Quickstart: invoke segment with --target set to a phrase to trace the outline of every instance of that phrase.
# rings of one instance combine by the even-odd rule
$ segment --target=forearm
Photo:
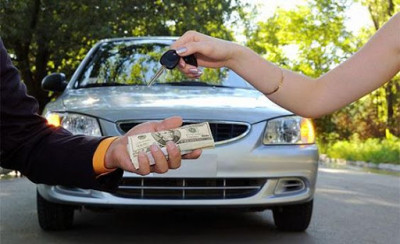
[[[60,128],[45,128],[37,130],[36,134],[31,134],[31,139],[19,143],[21,145],[13,150],[4,152],[6,157],[2,157],[2,164],[6,167],[16,169],[20,171],[35,183],[43,183],[51,185],[66,185],[83,187],[88,188],[96,185],[95,180],[95,174],[91,163],[93,154],[97,146],[100,142],[101,138],[87,138],[83,136],[73,136],[68,132]]]
[[[267,97],[283,107],[297,114],[307,117],[315,117],[313,114],[315,104],[318,103],[315,98],[319,92],[320,87],[316,80],[300,74],[288,70],[282,69],[270,62],[264,59],[249,48],[233,44],[234,54],[232,59],[227,64],[228,68],[233,70],[244,79],[253,85],[257,89],[263,93],[267,94],[275,90],[279,84],[280,80],[283,79],[282,85],[278,90],[278,91]]]
[[[29,127],[31,132],[25,132],[30,136],[19,142],[19,146],[16,146],[12,149],[2,151],[1,158],[1,163],[2,167],[19,170],[23,174],[29,178],[33,183],[41,183],[51,185],[62,185],[110,191],[116,188],[122,175],[122,171],[116,171],[100,178],[99,179],[93,169],[92,158],[100,142],[103,138],[99,137],[77,136],[71,135],[71,133],[61,128],[51,128],[44,126]],[[2,140],[15,140],[15,139],[20,138],[16,133],[14,138],[9,137],[7,133],[2,133]],[[8,142],[4,141],[1,144],[5,144]]]
[[[104,190],[111,190],[116,187],[123,172],[117,172],[100,178],[96,177],[93,167],[92,161],[93,155],[102,138],[75,136],[64,129],[51,127],[46,124],[46,120],[37,114],[38,105],[35,99],[26,94],[26,87],[20,80],[18,72],[11,62],[0,39],[0,108],[0,122],[1,144],[0,163],[2,167],[19,170],[35,183],[56,184],[87,188],[92,188]]]
[[[340,108],[356,100],[378,88],[395,76],[400,70],[400,14],[396,14],[393,18],[380,29],[361,49],[349,59],[318,79],[322,88],[321,93],[323,96],[323,103],[327,105],[326,109],[332,111]]]

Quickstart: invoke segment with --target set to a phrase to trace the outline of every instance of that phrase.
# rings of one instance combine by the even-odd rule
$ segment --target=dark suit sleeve
[[[63,128],[55,128],[47,125],[45,119],[37,114],[38,108],[38,102],[32,97],[27,95],[25,86],[21,81],[17,70],[12,64],[1,39],[0,40],[0,64],[1,118],[0,161],[1,167],[18,170],[32,181],[36,183],[42,183],[52,185],[62,185],[96,189],[110,191],[116,187],[122,175],[122,170],[118,170],[97,179],[93,169],[92,158],[95,151],[103,137],[75,136]]]

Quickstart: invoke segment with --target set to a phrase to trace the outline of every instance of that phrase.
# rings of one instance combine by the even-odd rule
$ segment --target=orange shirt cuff
[[[96,150],[93,156],[92,162],[93,164],[93,168],[96,175],[100,175],[102,174],[111,172],[115,170],[117,168],[111,169],[109,169],[105,167],[105,155],[110,145],[114,140],[118,138],[119,137],[111,137],[105,139],[101,141]]]

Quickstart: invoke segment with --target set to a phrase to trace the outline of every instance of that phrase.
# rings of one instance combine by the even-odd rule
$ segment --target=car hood
[[[251,123],[259,122],[274,117],[284,115],[291,114],[266,98],[263,94],[255,90],[250,89],[232,88],[208,87],[162,86],[160,85],[151,87],[141,86],[111,87],[105,87],[78,89],[68,89],[61,97],[66,111],[83,113],[114,122],[124,120],[143,120],[162,119],[171,116],[177,115],[182,116],[184,120],[213,120],[236,121]]]

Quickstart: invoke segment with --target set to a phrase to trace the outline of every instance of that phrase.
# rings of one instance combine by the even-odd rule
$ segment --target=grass
[[[328,146],[329,145],[322,146],[326,154],[331,158],[340,158],[353,161],[360,161],[376,163],[385,163],[400,164],[400,138],[383,139],[371,138],[364,141],[357,140],[349,141],[338,141]]]

